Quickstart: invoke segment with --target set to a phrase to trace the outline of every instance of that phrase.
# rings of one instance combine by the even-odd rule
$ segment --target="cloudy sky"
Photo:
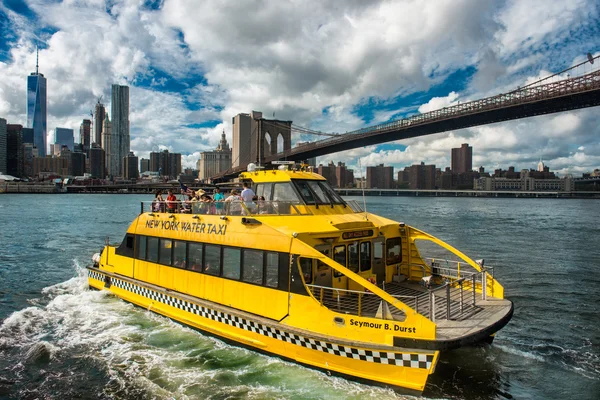
[[[114,83],[130,85],[131,148],[140,158],[159,148],[182,153],[184,166],[194,166],[200,152],[215,148],[224,129],[231,144],[231,119],[236,113],[260,110],[267,117],[292,120],[298,125],[327,132],[343,132],[506,91],[585,60],[586,53],[600,54],[600,3],[596,0],[437,0],[373,1],[351,0],[278,1],[178,0],[102,0],[28,1],[4,0],[0,2],[0,116],[12,123],[26,124],[26,76],[35,69],[35,47],[40,47],[40,70],[48,80],[48,131],[60,126],[77,130],[101,95],[110,108],[110,86]],[[600,107],[466,129],[323,156],[318,161],[343,161],[353,167],[383,163],[399,169],[423,161],[443,168],[450,165],[450,149],[466,142],[474,147],[474,167],[481,165],[488,170],[500,167],[534,168],[541,157],[554,172],[579,174],[600,167]]]

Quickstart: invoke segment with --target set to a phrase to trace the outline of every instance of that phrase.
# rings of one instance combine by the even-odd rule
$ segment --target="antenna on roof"
[[[39,48],[36,44],[36,75],[38,75],[39,63]]]
[[[365,190],[365,182],[363,179],[363,173],[362,171],[361,160],[359,156],[358,162],[360,171],[361,181],[362,194],[363,200],[363,204],[365,215],[365,219],[368,220],[368,216],[366,204]]]

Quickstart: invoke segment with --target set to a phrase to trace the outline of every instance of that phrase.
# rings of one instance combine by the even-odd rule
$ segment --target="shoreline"
[[[442,190],[438,189],[426,190],[400,189],[370,189],[347,188],[334,190],[342,196],[350,196],[387,197],[455,197],[478,198],[549,198],[572,199],[600,199],[600,191],[575,191],[571,192],[541,191],[487,191],[465,190]],[[28,183],[10,184],[0,184],[0,194],[142,194],[153,195],[156,190],[179,189],[179,185],[169,184],[141,185],[142,186],[128,185],[82,186],[69,186],[63,188],[52,185],[37,185]],[[204,186],[209,192],[213,187]]]

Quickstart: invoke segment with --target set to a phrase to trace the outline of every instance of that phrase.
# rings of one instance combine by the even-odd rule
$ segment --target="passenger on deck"
[[[252,202],[253,198],[255,195],[254,191],[250,188],[248,183],[244,181],[243,185],[243,189],[241,193],[241,196],[244,202],[248,203]]]
[[[223,192],[222,194],[220,190],[218,187],[214,189],[213,200],[215,204],[216,215],[217,214],[222,214],[223,209],[223,205],[222,202],[224,201],[224,197]]]
[[[175,212],[177,208],[177,199],[172,190],[170,188],[168,191],[168,195],[166,201],[167,211],[171,213]]]
[[[239,192],[235,189],[234,188],[231,192],[230,196],[225,199],[225,202],[228,203],[229,209],[229,213],[232,215],[240,215],[242,211],[242,197],[238,194]]]
[[[152,203],[152,211],[155,212],[164,212],[165,208],[165,205],[164,200],[162,196],[162,192],[161,190],[157,190],[155,194],[155,198]]]

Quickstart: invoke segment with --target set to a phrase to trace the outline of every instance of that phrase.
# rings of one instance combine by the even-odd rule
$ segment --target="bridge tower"
[[[262,112],[253,111],[249,114],[241,113],[233,117],[232,124],[233,128],[232,167],[245,167],[248,163],[253,162],[263,165],[265,157],[291,149],[291,129],[292,121],[286,121],[274,119],[267,119],[263,118]]]

